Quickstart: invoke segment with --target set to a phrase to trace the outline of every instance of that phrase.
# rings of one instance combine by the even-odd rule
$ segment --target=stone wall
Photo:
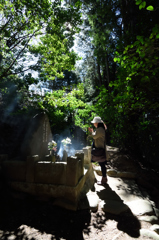
[[[91,160],[91,147],[87,147],[82,150],[76,152],[75,156],[68,157],[66,162],[55,162],[47,161],[39,159],[39,155],[35,155],[31,157],[27,157],[27,161],[15,161],[7,160],[6,155],[0,155],[1,172],[4,180],[5,180],[6,186],[13,190],[29,194],[36,196],[44,196],[56,199],[56,205],[61,205],[71,209],[76,210],[78,201],[78,199],[86,193],[93,186],[95,177],[92,167]],[[64,204],[67,200],[67,206]],[[58,198],[61,201],[57,201]]]
[[[31,155],[39,155],[39,158],[44,159],[45,155],[49,153],[48,148],[48,142],[52,140],[52,134],[49,121],[47,114],[43,113],[38,113],[38,114],[30,116],[10,116],[10,115],[5,117],[1,115],[0,122],[0,153],[1,155],[7,153],[8,153],[8,159],[17,159],[22,161],[26,161],[27,156]]]

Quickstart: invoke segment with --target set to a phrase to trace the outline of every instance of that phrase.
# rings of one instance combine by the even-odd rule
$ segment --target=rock
[[[127,178],[130,179],[136,179],[136,173],[130,172],[125,172],[117,171],[113,169],[108,169],[107,171],[107,175],[111,177]]]
[[[136,215],[143,215],[147,214],[149,215],[153,214],[153,210],[152,206],[150,202],[146,200],[138,199],[140,200],[136,200],[129,202],[126,203],[129,207],[135,216]]]
[[[141,174],[138,178],[137,176],[137,184],[141,186],[147,190],[149,190],[151,193],[151,195],[156,196],[159,194],[159,193],[158,189],[154,186],[153,187],[153,182],[152,184],[150,179],[148,182],[148,180],[144,175],[143,178]]]
[[[159,223],[158,218],[156,216],[152,215],[153,216],[143,216],[139,217],[140,222],[141,221],[150,222],[152,224]]]
[[[155,224],[151,226],[150,230],[155,231],[158,235],[159,233],[159,225],[157,224]]]
[[[95,211],[97,211],[98,208],[99,198],[96,193],[92,192],[88,192],[87,194],[87,198],[89,203],[89,206],[90,210]]]
[[[102,174],[101,170],[96,170],[96,173],[100,176],[102,176]]]
[[[122,234],[122,232],[119,232],[118,234],[114,236],[112,240],[116,240],[120,239],[120,238]]]
[[[102,176],[101,167],[94,164],[92,164],[93,168],[94,171],[100,176]]]
[[[130,172],[117,172],[117,177],[121,178],[125,178],[134,179],[136,178],[136,173]]]
[[[125,203],[141,199],[143,199],[143,198],[142,194],[135,181],[131,179],[127,179],[123,178],[124,179],[119,178],[115,178],[109,177],[108,179],[108,183],[111,189],[116,192],[116,196],[117,194],[124,202]]]
[[[107,171],[107,175],[111,177],[117,177],[117,171],[113,169],[108,169]]]
[[[159,238],[158,234],[153,231],[145,229],[140,229],[140,235],[145,237],[145,236],[149,238],[151,238],[155,240],[159,240]]]
[[[128,211],[128,206],[121,201],[109,200],[105,200],[107,201],[101,201],[100,206],[104,212],[107,212],[118,215],[119,214],[126,211],[127,209]]]
[[[106,145],[108,146],[106,146],[107,150],[107,151],[118,152],[119,152],[119,148]]]
[[[159,209],[154,207],[154,210],[157,217],[159,218]]]

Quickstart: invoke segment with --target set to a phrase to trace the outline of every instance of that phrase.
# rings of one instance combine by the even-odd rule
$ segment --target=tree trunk
[[[100,71],[100,66],[97,62],[97,67],[98,77],[98,81],[100,87],[102,84],[102,79]]]
[[[110,76],[109,67],[108,56],[107,54],[105,59],[106,61],[106,66],[107,80],[107,88],[110,93],[109,89],[110,90],[109,86],[110,80]]]

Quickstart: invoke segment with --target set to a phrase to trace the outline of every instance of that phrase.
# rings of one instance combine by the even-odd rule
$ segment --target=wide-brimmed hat
[[[94,117],[93,121],[90,122],[92,123],[103,123],[102,119],[99,117]]]

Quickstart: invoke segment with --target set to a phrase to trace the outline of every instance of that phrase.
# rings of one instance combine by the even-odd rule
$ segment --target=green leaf
[[[154,7],[150,5],[150,7],[149,5],[146,9],[150,11],[154,11]]]
[[[142,0],[137,0],[136,3],[136,5],[140,5],[138,4],[142,3]]]
[[[144,2],[146,1],[142,2],[139,6],[140,11],[141,9],[146,7],[146,2]]]
[[[0,6],[0,12],[3,8],[3,5],[1,3]]]

